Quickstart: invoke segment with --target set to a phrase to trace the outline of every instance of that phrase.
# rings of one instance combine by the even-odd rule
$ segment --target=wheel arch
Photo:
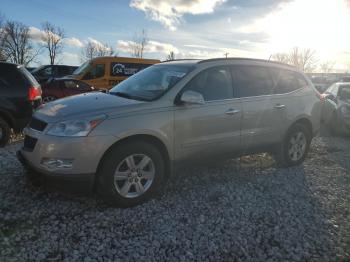
[[[165,178],[169,178],[172,172],[172,168],[170,155],[168,150],[164,142],[160,139],[155,136],[147,134],[136,134],[125,137],[117,141],[108,148],[103,155],[100,160],[97,168],[97,172],[99,170],[107,154],[116,148],[120,146],[131,142],[140,141],[149,143],[155,146],[160,152],[163,158],[164,158],[166,171]]]
[[[302,117],[297,120],[291,125],[289,129],[295,125],[296,124],[300,124],[306,127],[309,131],[311,136],[313,136],[313,126],[311,120],[305,117]]]

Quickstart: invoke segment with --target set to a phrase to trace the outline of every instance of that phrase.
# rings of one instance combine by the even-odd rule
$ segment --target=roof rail
[[[202,63],[210,62],[221,61],[225,61],[229,60],[233,61],[238,60],[255,61],[262,62],[272,63],[286,66],[293,67],[293,68],[295,67],[281,62],[269,60],[262,59],[250,58],[232,57],[230,58],[218,58],[208,59],[202,60],[198,62],[199,64]]]
[[[183,59],[179,59],[169,60],[161,61],[161,63],[169,62],[178,61],[200,61],[204,59],[195,59],[191,58],[187,59],[185,58]]]

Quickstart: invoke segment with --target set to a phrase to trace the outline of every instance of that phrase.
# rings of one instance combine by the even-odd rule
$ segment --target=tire
[[[53,101],[56,100],[56,97],[52,96],[45,96],[47,97],[43,97],[43,103],[48,103]]]
[[[114,206],[125,207],[131,207],[137,205],[146,201],[156,194],[160,189],[164,179],[165,167],[164,160],[159,150],[153,145],[146,142],[136,141],[117,146],[111,149],[103,159],[97,174],[97,192],[106,202]]]
[[[0,147],[4,147],[9,141],[10,140],[11,128],[7,122],[2,118],[0,116]]]
[[[275,154],[275,159],[279,167],[289,167],[299,165],[304,161],[306,157],[309,150],[310,145],[312,138],[311,131],[304,125],[296,123],[288,130],[284,139],[279,149]]]

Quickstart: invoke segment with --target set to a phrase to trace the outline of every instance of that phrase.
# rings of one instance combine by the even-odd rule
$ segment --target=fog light
[[[73,167],[73,159],[59,159],[47,158],[43,158],[41,162],[41,165],[48,169],[69,169]]]

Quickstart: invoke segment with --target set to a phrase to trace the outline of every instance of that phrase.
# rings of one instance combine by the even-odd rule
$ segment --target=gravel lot
[[[20,144],[14,144],[0,151],[0,261],[58,260],[101,261],[109,260],[120,261],[134,260],[143,261],[186,261],[190,260],[205,261],[346,261],[350,261],[350,138],[318,137],[313,142],[312,149],[307,160],[302,166],[286,169],[277,169],[269,156],[258,156],[229,161],[215,166],[196,168],[187,168],[179,171],[176,178],[171,180],[163,196],[136,207],[128,209],[109,208],[93,196],[75,196],[50,190],[46,188],[32,186],[25,177],[23,169],[16,159],[14,154]]]

